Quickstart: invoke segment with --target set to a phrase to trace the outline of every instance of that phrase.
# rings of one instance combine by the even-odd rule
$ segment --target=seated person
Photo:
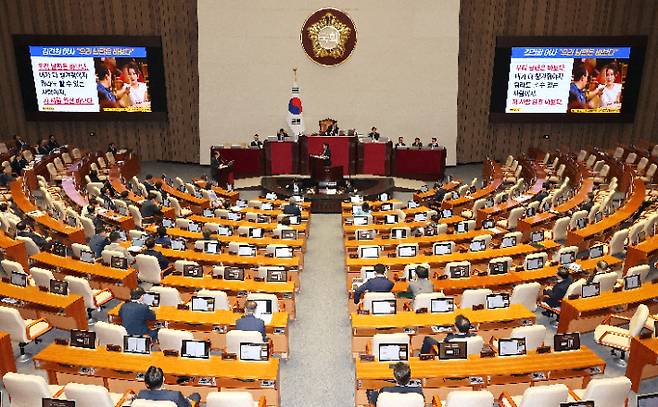
[[[596,275],[606,273],[610,271],[609,266],[607,262],[603,260],[601,260],[597,262],[595,269],[588,277],[586,281],[586,284],[591,284],[593,281]]]
[[[257,303],[254,301],[246,301],[244,309],[244,315],[236,321],[236,329],[246,331],[256,331],[262,333],[263,342],[267,342],[265,327],[265,322],[261,319],[256,317],[255,314],[257,307]]]
[[[150,307],[143,303],[143,297],[145,293],[144,289],[139,286],[131,290],[131,300],[121,305],[119,312],[119,316],[121,319],[121,324],[126,330],[128,335],[137,336],[149,335],[153,341],[157,340],[158,331],[149,329],[149,322],[155,320],[156,316],[154,312]]]
[[[128,206],[130,205],[134,205],[134,203],[129,199],[130,193],[128,190],[123,190],[119,195],[118,201],[119,200],[123,202]]]
[[[154,183],[154,190],[160,193],[163,201],[168,199],[168,195],[167,193],[162,187],[163,184],[162,181],[158,181]]]
[[[258,149],[263,148],[263,142],[259,140],[259,135],[257,134],[255,134],[253,138],[253,141],[251,141],[250,145],[251,147],[260,148]]]
[[[118,149],[115,144],[116,143],[110,142],[108,145],[107,152],[111,152],[114,156],[115,155],[118,153]]]
[[[430,221],[424,228],[424,235],[427,236],[436,236],[438,233],[438,226],[440,219],[438,214],[433,214],[430,219]]]
[[[110,240],[108,238],[109,232],[105,227],[97,228],[95,234],[89,239],[88,246],[90,247],[96,258],[100,258],[103,250],[110,244]]]
[[[412,142],[412,147],[417,148],[422,148],[423,145],[420,139],[421,138],[416,137],[414,140],[413,144]]]
[[[376,127],[372,127],[370,133],[368,133],[368,137],[370,137],[374,141],[378,141],[380,137],[380,135]]]
[[[438,143],[437,138],[432,136],[431,141],[428,145],[428,147],[433,148],[438,148],[441,146]]]
[[[49,151],[55,150],[56,149],[60,147],[60,146],[56,139],[54,135],[50,134],[48,140],[48,145]]]
[[[368,202],[364,202],[361,206],[359,210],[358,206],[357,209],[354,213],[355,216],[365,216],[371,214],[371,211],[370,206]]]
[[[433,198],[435,203],[441,203],[443,200],[445,196],[448,191],[441,186],[436,189],[436,190]]]
[[[152,190],[156,189],[153,180],[153,175],[151,174],[147,174],[143,183],[147,191],[147,192],[151,192]]]
[[[470,332],[471,324],[469,319],[462,315],[456,315],[454,326],[456,332],[449,333],[444,339],[444,342],[449,342],[458,339],[462,339],[474,336],[477,334]],[[423,354],[438,354],[438,349],[439,341],[438,341],[430,336],[426,336],[423,341],[420,353]]]
[[[287,133],[282,127],[277,133],[277,140],[279,140],[279,141],[287,139],[289,137]]]
[[[573,281],[568,269],[566,266],[559,266],[557,273],[558,281],[550,288],[546,288],[544,291],[544,302],[552,308],[559,307],[564,296],[568,288]],[[548,316],[551,314],[547,311],[543,311],[542,314]]]
[[[109,239],[110,243],[106,246],[104,250],[116,251],[121,253],[128,259],[128,263],[130,264],[134,263],[134,258],[129,252],[126,247],[121,244],[121,234],[117,231],[112,231],[109,235]]]
[[[157,258],[161,271],[165,269],[169,266],[169,261],[160,251],[154,250],[155,244],[155,239],[151,237],[145,240],[145,246],[146,250],[144,250],[141,254],[153,256]]]
[[[144,378],[144,382],[148,390],[141,390],[137,395],[135,399],[159,401],[171,401],[175,403],[177,407],[196,407],[200,406],[200,397],[199,393],[193,393],[187,399],[180,391],[166,390],[162,390],[161,388],[164,382],[164,374],[161,368],[150,366],[146,372]]]
[[[171,240],[167,234],[167,230],[164,226],[160,226],[156,229],[155,242],[156,244],[160,245],[165,248],[170,248],[171,246]]]
[[[362,284],[355,290],[354,295],[354,303],[357,304],[359,303],[362,295],[366,292],[390,292],[395,284],[389,280],[385,277],[386,267],[382,264],[377,264],[374,266],[375,276]]]
[[[142,217],[147,218],[151,218],[157,216],[161,216],[162,212],[160,206],[156,202],[156,195],[152,193],[149,193],[147,199],[142,204],[140,210]]]
[[[7,187],[15,178],[12,174],[12,170],[11,166],[10,166],[6,168],[1,172],[0,173],[0,187]]]
[[[17,215],[14,212],[9,206],[7,202],[1,202],[0,205],[0,212],[6,219],[12,221],[10,222],[17,225],[20,221],[21,223],[21,218]]]
[[[91,220],[93,224],[95,229],[99,229],[104,227],[104,223],[97,214],[98,208],[99,210],[98,203],[94,198],[88,204],[82,211],[81,215]]]
[[[104,207],[110,210],[116,210],[116,207],[113,200],[113,194],[111,190],[106,187],[103,187],[100,192],[99,198],[103,201],[103,207]]]
[[[202,240],[206,241],[215,242],[219,244],[218,250],[221,249],[222,243],[220,240],[213,236],[213,232],[209,229],[205,227],[202,230]]]
[[[550,183],[545,181],[542,185],[542,190],[535,195],[532,199],[531,202],[537,202],[541,203],[545,198],[549,196],[550,190]]]
[[[89,171],[88,175],[90,179],[91,182],[98,183],[102,182],[100,179],[97,171],[92,169],[92,170]]]
[[[587,196],[587,200],[580,205],[580,210],[584,210],[588,212],[589,213],[594,205],[595,203],[595,195],[593,192],[589,192]]]
[[[410,387],[409,384],[411,377],[411,372],[410,367],[407,363],[399,362],[393,366],[393,375],[395,379],[396,385],[382,388],[378,391],[367,391],[369,403],[376,406],[379,395],[383,393],[419,393],[422,397],[423,392],[421,387]]]
[[[50,151],[48,147],[48,140],[46,139],[42,139],[39,144],[37,148],[37,154],[42,155],[47,155]]]
[[[46,251],[51,247],[51,243],[50,238],[45,238],[41,235],[34,232],[30,226],[24,221],[20,221],[20,222],[16,224],[16,236],[25,237],[31,238],[34,243],[40,248],[40,250]]]
[[[394,148],[398,149],[396,148],[406,147],[406,144],[404,142],[404,138],[399,136],[398,141],[394,146]]]
[[[425,267],[418,265],[415,270],[416,279],[410,281],[408,285],[408,291],[411,295],[411,298],[415,298],[418,294],[427,293],[434,293],[434,287],[432,281],[428,279],[429,275],[429,270]]]
[[[283,211],[284,214],[288,215],[301,217],[301,211],[299,207],[298,207],[296,203],[296,199],[294,197],[290,197],[288,204],[284,206]]]

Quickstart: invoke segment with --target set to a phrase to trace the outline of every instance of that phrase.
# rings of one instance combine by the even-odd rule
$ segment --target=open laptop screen
[[[450,273],[450,277],[454,279],[462,278],[466,278],[470,276],[469,268],[470,267],[465,265],[462,265],[458,266],[451,266],[449,271]]]
[[[214,299],[213,297],[201,297],[193,296],[191,299],[191,310],[199,312],[214,312],[215,308]]]
[[[510,339],[499,339],[498,344],[498,352],[499,356],[518,356],[526,354],[526,342],[525,338],[512,338]]]
[[[415,257],[417,254],[417,246],[402,246],[398,247],[398,257]]]
[[[439,360],[467,359],[467,343],[462,341],[456,341],[452,342],[443,342],[439,343]]]
[[[269,358],[269,347],[267,343],[240,343],[240,353],[239,358],[243,361],[267,361]]]
[[[50,292],[55,294],[64,295],[68,295],[68,284],[66,281],[62,281],[53,279],[54,280],[50,280]]]
[[[14,271],[11,274],[11,279],[10,277],[11,284],[22,287],[26,287],[27,285],[27,274],[22,273]]]
[[[373,300],[371,306],[371,313],[374,315],[387,315],[396,313],[396,300]]]
[[[360,253],[360,258],[378,258],[379,256],[379,247],[363,247],[359,249]]]
[[[142,298],[142,302],[146,305],[150,307],[159,307],[160,299],[160,295],[159,293],[149,292],[145,292]]]
[[[517,242],[516,237],[514,236],[506,236],[508,237],[504,237],[501,243],[501,248],[504,248],[516,246]]]
[[[554,351],[557,352],[576,350],[580,349],[580,333],[566,333],[564,334],[554,334]]]
[[[452,252],[452,247],[451,243],[447,242],[449,243],[439,243],[434,245],[434,254],[436,255],[440,255],[451,254]]]
[[[210,342],[206,341],[183,340],[181,350],[181,357],[200,359],[208,359],[210,355]]]
[[[151,345],[151,341],[149,337],[135,336],[124,336],[123,350],[125,353],[150,354]]]
[[[391,361],[395,361],[408,360],[408,344],[379,344],[378,354],[380,362]]]
[[[431,299],[430,304],[430,313],[448,313],[454,311],[454,298],[447,297],[445,298],[441,298]]]
[[[96,345],[96,333],[91,331],[80,330],[72,329],[70,332],[70,346],[91,349],[95,349]]]
[[[506,308],[510,306],[509,294],[503,293],[497,294],[491,294],[486,296],[487,309],[491,309]]]
[[[600,293],[600,285],[597,281],[596,283],[586,284],[582,286],[582,293],[581,297],[583,298],[587,298],[595,296],[598,296]]]

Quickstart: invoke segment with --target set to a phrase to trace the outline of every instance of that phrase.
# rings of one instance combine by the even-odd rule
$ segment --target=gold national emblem
[[[308,36],[311,41],[314,54],[316,58],[330,57],[337,58],[342,58],[346,51],[346,43],[352,31],[347,25],[341,22],[330,12],[326,12],[319,20],[307,28]]]

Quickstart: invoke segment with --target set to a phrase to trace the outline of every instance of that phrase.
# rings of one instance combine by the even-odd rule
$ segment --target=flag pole
[[[294,82],[298,81],[297,80],[297,69],[298,69],[296,66],[294,69],[293,67],[294,78]]]

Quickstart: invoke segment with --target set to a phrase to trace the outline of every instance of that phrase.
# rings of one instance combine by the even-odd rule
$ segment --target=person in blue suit
[[[151,337],[153,341],[157,341],[157,330],[151,330],[148,326],[149,321],[154,321],[156,318],[154,311],[150,309],[147,305],[143,303],[143,298],[145,291],[140,287],[131,290],[131,301],[124,303],[119,310],[119,315],[122,321],[122,325],[130,336],[139,336],[147,334]]]
[[[236,329],[246,331],[256,331],[261,333],[264,342],[268,341],[267,340],[265,328],[265,322],[261,319],[256,317],[255,314],[257,307],[257,303],[254,301],[247,301],[245,304],[245,314],[241,318],[236,321]]]
[[[357,304],[359,303],[362,295],[366,292],[390,292],[395,284],[385,277],[386,267],[382,264],[378,264],[374,266],[375,276],[362,284],[355,290],[354,297],[354,303]]]
[[[147,390],[141,390],[135,399],[158,401],[171,401],[175,403],[177,407],[198,407],[200,404],[200,397],[199,393],[193,393],[187,399],[180,391],[166,390],[161,389],[164,382],[164,374],[161,368],[154,366],[150,366],[145,373],[144,380]]]

